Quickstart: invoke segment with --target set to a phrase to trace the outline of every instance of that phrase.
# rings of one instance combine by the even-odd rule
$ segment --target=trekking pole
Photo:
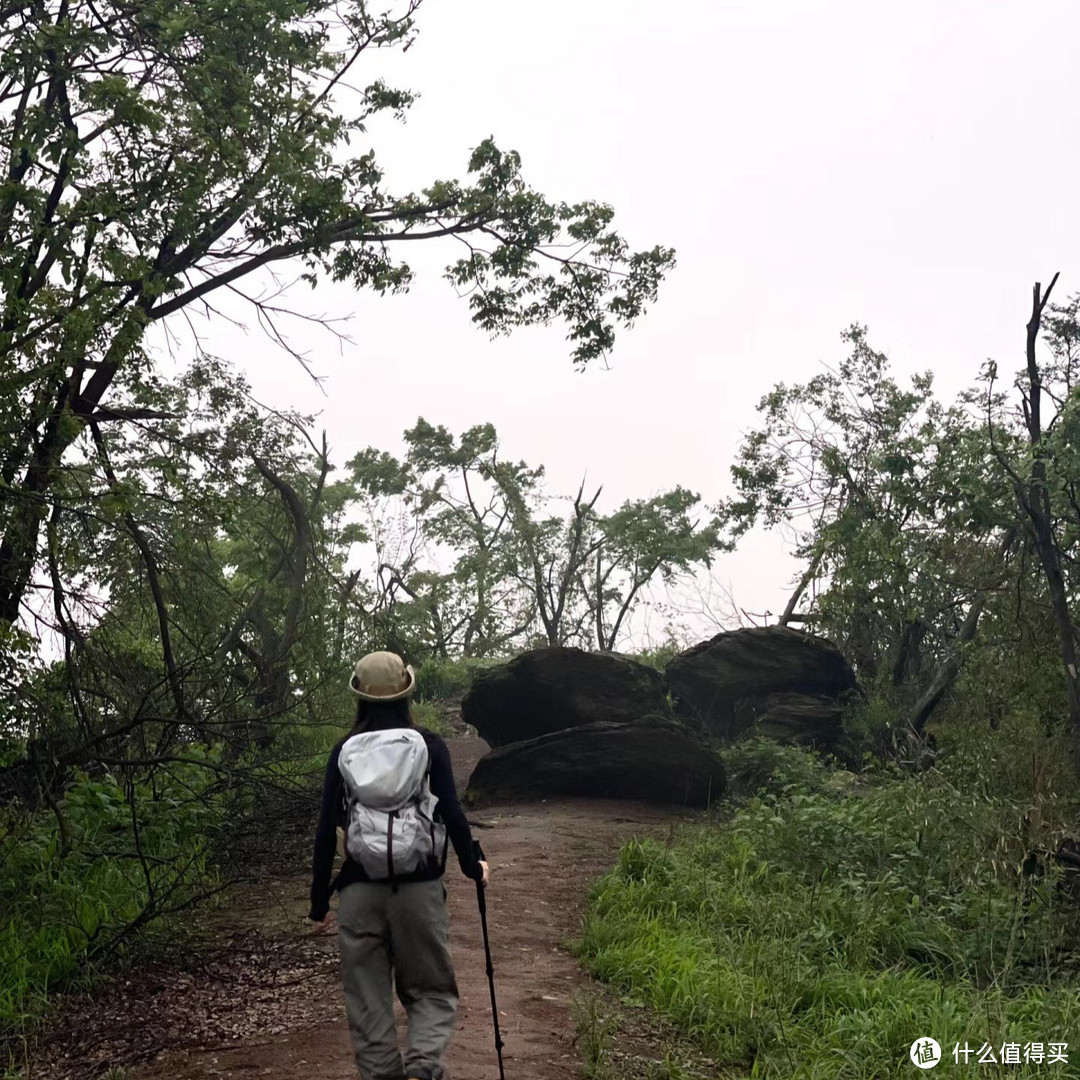
[[[500,1080],[505,1080],[503,1068],[502,1049],[504,1045],[500,1033],[494,983],[494,973],[489,942],[486,914],[486,901],[484,884],[481,880],[476,882],[478,904],[482,928],[486,959],[486,968],[489,984],[496,1048],[498,1059]],[[484,854],[479,841],[473,840],[474,852],[478,860],[486,861]]]

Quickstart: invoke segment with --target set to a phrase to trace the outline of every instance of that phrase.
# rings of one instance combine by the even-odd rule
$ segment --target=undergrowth
[[[65,794],[62,807],[66,836],[53,815],[43,811],[30,815],[8,811],[0,821],[0,960],[0,1062],[4,1045],[12,1046],[42,1011],[51,992],[91,982],[95,964],[153,950],[157,939],[166,940],[178,916],[214,892],[219,879],[211,860],[212,843],[222,827],[221,798],[208,788],[212,774],[195,762],[178,764],[127,786],[111,774],[78,777]]]
[[[414,703],[438,701],[460,696],[467,691],[476,672],[504,662],[505,659],[471,658],[427,658],[415,668],[415,688],[413,698]]]
[[[593,974],[642,999],[678,1024],[721,1068],[752,1077],[863,1078],[914,1075],[908,1052],[916,1038],[933,1036],[943,1047],[943,1071],[964,1070],[953,1062],[954,1045],[978,1052],[989,1042],[1000,1058],[1002,1043],[1065,1043],[1080,1027],[1080,955],[1077,951],[1078,905],[1068,883],[1048,860],[1036,876],[1020,873],[1027,853],[1026,803],[995,793],[985,745],[967,747],[927,772],[861,779],[833,772],[808,752],[765,744],[742,749],[733,762],[760,790],[727,824],[688,827],[670,845],[634,841],[623,848],[616,867],[593,890],[579,951]],[[1024,1062],[1004,1066],[1009,1076],[1028,1077],[1052,1068]]]
[[[308,856],[317,799],[307,811],[304,799],[321,792],[329,748],[348,731],[348,723],[308,729],[281,740],[271,760],[223,762],[221,748],[186,747],[180,759],[136,775],[107,772],[76,776],[53,811],[44,804],[32,812],[8,806],[0,814],[0,1075],[18,1057],[18,1049],[60,990],[91,989],[103,972],[165,954],[180,931],[193,926],[192,911],[231,879],[261,865],[268,851],[287,863]],[[443,735],[449,733],[438,703],[413,702],[414,722]]]
[[[424,728],[441,736],[446,737],[452,733],[442,710],[437,702],[414,702],[411,706],[411,713],[414,723],[417,727]]]

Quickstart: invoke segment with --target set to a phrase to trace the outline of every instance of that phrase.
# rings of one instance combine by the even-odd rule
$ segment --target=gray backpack
[[[339,768],[345,784],[346,812],[345,851],[350,859],[361,866],[371,880],[391,880],[445,861],[447,843],[445,827],[433,819],[436,801],[428,783],[429,753],[422,735],[414,729],[397,728],[356,734],[345,741],[339,754]]]

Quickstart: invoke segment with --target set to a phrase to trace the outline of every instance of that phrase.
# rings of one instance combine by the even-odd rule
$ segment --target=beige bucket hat
[[[371,652],[356,662],[350,681],[350,689],[361,700],[391,702],[407,697],[412,691],[415,683],[414,667],[405,664],[401,657],[392,652]]]

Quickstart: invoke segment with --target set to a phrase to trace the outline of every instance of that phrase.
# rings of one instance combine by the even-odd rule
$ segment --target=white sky
[[[616,223],[634,246],[673,245],[679,263],[648,316],[618,343],[609,369],[575,373],[561,329],[531,330],[493,343],[471,325],[467,306],[439,276],[454,250],[407,251],[419,277],[408,297],[384,298],[327,285],[314,294],[301,284],[292,299],[299,311],[354,316],[344,351],[330,335],[298,325],[293,338],[325,380],[325,395],[255,329],[247,336],[217,327],[205,342],[210,351],[238,359],[265,402],[320,412],[338,464],[367,444],[400,453],[402,431],[420,415],[455,431],[486,420],[497,425],[506,455],[546,465],[553,492],[575,489],[583,473],[605,485],[605,508],[682,483],[712,502],[731,491],[727,472],[742,433],[754,423],[756,402],[778,381],[802,381],[844,354],[838,333],[853,321],[865,322],[900,374],[932,367],[948,396],[972,380],[988,355],[1010,370],[1020,364],[1032,283],[1062,270],[1058,299],[1080,289],[1080,219],[1074,209],[1080,173],[1075,42],[1080,39],[1080,3],[1052,0],[1036,6],[1001,0],[911,0],[903,5],[863,0],[690,0],[675,4],[627,0],[427,0],[419,12],[420,40],[406,55],[388,54],[354,81],[365,84],[376,73],[422,94],[403,128],[382,120],[369,133],[392,188],[463,175],[470,149],[488,135],[521,153],[527,180],[553,199],[602,199],[616,206]],[[781,610],[796,566],[780,554],[779,540],[756,538],[716,568],[743,608]]]

